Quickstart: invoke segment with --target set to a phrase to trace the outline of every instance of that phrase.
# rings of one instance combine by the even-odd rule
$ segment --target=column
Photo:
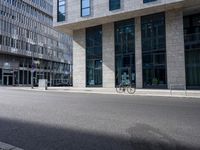
[[[143,79],[142,64],[142,51],[141,36],[141,19],[142,18],[138,17],[136,18],[135,19],[135,58],[136,74],[136,88],[142,88],[143,86]]]
[[[176,10],[167,11],[166,14],[166,42],[167,62],[167,69],[168,83],[168,87],[169,89],[172,84],[174,88],[178,88],[182,89],[185,88],[186,83],[185,70],[185,64],[184,45],[184,41],[183,22],[183,13],[181,9],[178,9]]]
[[[104,24],[103,27],[103,46],[102,53],[103,51],[103,66],[102,64],[103,70],[103,87],[106,88],[114,88],[115,86],[115,56],[114,33],[114,23],[110,23],[108,24]]]
[[[86,57],[85,40],[85,29],[80,29],[82,30],[77,30],[73,32],[73,86],[75,87],[82,88],[86,87]]]

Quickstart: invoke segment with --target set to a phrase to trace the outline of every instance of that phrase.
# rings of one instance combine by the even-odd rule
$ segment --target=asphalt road
[[[65,93],[9,90],[0,87],[0,141],[28,150],[200,150],[200,99],[157,97],[125,96],[114,95],[82,94],[75,94]]]

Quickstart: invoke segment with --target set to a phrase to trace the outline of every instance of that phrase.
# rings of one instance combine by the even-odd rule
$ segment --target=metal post
[[[4,80],[3,73],[4,75],[3,70],[3,66],[2,68],[2,80],[1,84],[3,87],[4,81]]]
[[[37,34],[36,36],[36,28],[37,28],[35,25],[34,30],[35,34],[34,39],[34,45],[32,53],[32,64],[31,77],[31,88],[33,89],[34,88],[33,81],[34,65],[34,53],[36,46],[37,39],[36,38]]]
[[[172,97],[172,84],[170,84],[170,94]]]
[[[186,97],[187,95],[187,89],[186,85],[184,85],[185,95]]]
[[[33,62],[34,64],[33,55],[33,51],[32,54],[32,62],[31,75],[31,87],[33,90]]]
[[[51,66],[53,66],[53,62],[51,60],[50,73],[50,88],[52,85],[52,71],[53,67]]]

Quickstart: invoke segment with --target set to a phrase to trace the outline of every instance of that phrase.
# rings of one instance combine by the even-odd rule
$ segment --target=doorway
[[[13,85],[13,76],[11,75],[4,75],[3,78],[3,84],[6,86]]]
[[[94,60],[93,58],[92,60],[88,60],[87,63],[87,86],[90,87],[98,87],[102,86],[102,61],[97,59]]]

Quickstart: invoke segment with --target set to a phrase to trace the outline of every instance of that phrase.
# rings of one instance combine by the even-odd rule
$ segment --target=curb
[[[46,90],[38,88],[31,89],[27,88],[9,88],[9,89],[25,91],[45,92],[52,92],[69,93],[75,93],[92,94],[104,94],[113,95],[130,96],[149,96],[166,97],[170,97],[187,98],[200,98],[200,91],[192,92],[187,92],[187,94],[186,96],[184,91],[175,91],[171,96],[170,91],[163,91],[139,90],[134,94],[122,93],[118,93],[112,90],[113,91],[100,91],[88,89],[76,89],[68,88],[64,89],[60,88],[55,89],[53,88],[49,88]]]

